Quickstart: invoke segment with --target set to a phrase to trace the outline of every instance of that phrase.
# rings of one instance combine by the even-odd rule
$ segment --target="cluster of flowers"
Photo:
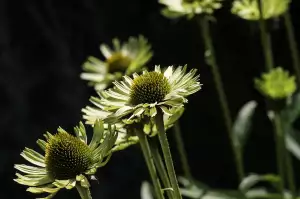
[[[194,68],[187,73],[187,66],[174,68],[170,66],[163,70],[157,65],[153,71],[147,71],[145,65],[152,56],[151,48],[146,39],[141,36],[137,38],[129,38],[128,42],[121,45],[119,40],[113,39],[114,50],[103,44],[100,49],[106,60],[102,61],[94,57],[89,57],[87,61],[83,66],[85,72],[81,74],[81,79],[88,80],[100,96],[91,98],[92,106],[88,106],[82,110],[84,114],[83,117],[88,125],[93,126],[93,135],[89,144],[85,127],[82,122],[74,128],[75,137],[59,127],[55,135],[48,133],[44,135],[46,140],[39,139],[37,143],[46,155],[43,155],[27,147],[20,155],[35,166],[16,164],[15,168],[24,174],[16,173],[17,179],[14,181],[30,187],[26,190],[33,193],[48,193],[45,199],[52,198],[62,188],[71,189],[76,187],[82,198],[90,198],[89,180],[96,179],[94,175],[99,167],[105,166],[113,152],[121,150],[140,141],[132,129],[137,124],[141,124],[143,132],[150,137],[155,136],[157,132],[154,120],[155,115],[159,112],[163,113],[164,124],[166,129],[172,126],[179,118],[183,112],[183,104],[187,102],[187,96],[200,90],[199,76]]]

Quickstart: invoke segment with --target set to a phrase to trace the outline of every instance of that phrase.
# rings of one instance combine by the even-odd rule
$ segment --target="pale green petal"
[[[56,192],[51,194],[50,194],[46,197],[40,198],[36,198],[39,199],[51,199],[58,193]]]
[[[42,174],[46,175],[46,173],[47,173],[45,168],[30,166],[22,164],[17,164],[13,167],[16,167],[14,168],[24,173],[31,174]]]
[[[34,177],[35,176],[29,175],[25,175],[25,176],[18,173],[16,173],[17,179],[15,179],[13,180],[20,184],[30,186],[38,186],[50,183],[51,182],[53,181],[47,176],[43,175]],[[29,176],[31,177],[28,177]]]
[[[77,125],[74,129],[74,131],[77,137],[78,138],[85,143],[87,143],[87,137],[85,127],[82,122],[80,122],[78,127]]]
[[[23,152],[21,154],[22,157],[31,163],[38,166],[42,167],[46,167],[45,162],[45,157],[40,154],[28,148],[25,148]]]
[[[168,80],[172,75],[173,71],[173,67],[171,66],[170,65],[164,73],[164,75]]]
[[[103,54],[106,59],[108,59],[113,53],[113,52],[106,44],[102,44],[100,47],[100,50],[102,54]]]
[[[61,189],[59,188],[48,187],[50,186],[46,187],[30,187],[26,190],[29,192],[34,193],[46,193],[44,192],[49,193],[55,193]]]
[[[169,115],[171,116],[172,114],[167,107],[163,106],[160,106],[160,107],[164,114]]]
[[[102,137],[103,137],[104,128],[104,124],[102,120],[97,120],[94,125],[93,132],[93,136],[91,141],[89,145],[92,150],[99,145],[100,142]]]
[[[37,143],[42,150],[45,151],[46,149],[46,141],[42,140],[43,139],[39,139],[38,138]]]

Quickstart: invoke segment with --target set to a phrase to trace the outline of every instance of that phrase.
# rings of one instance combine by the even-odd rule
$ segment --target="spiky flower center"
[[[46,157],[45,155],[46,163],[46,169],[49,175],[54,179],[64,180],[73,178],[77,175],[81,174],[87,170],[91,166],[92,162],[92,154],[90,148],[84,143],[77,138],[67,133],[60,132],[55,135],[49,139],[46,148]]]
[[[130,98],[130,102],[134,105],[149,103],[161,102],[170,91],[171,88],[169,83],[167,79],[163,74],[156,72],[149,72],[147,73],[142,75],[134,79],[133,84],[131,87]]]
[[[108,65],[108,69],[110,73],[119,72],[120,72],[124,73],[127,69],[129,66],[131,62],[131,59],[127,56],[122,55],[124,54],[119,53],[115,53],[106,61]]]

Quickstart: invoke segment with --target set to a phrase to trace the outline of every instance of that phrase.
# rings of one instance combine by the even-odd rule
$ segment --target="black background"
[[[215,188],[237,188],[237,178],[228,140],[211,73],[203,58],[204,51],[199,28],[195,21],[166,19],[160,13],[161,6],[154,0],[125,0],[109,1],[99,0],[71,1],[43,0],[35,1],[1,0],[0,5],[0,115],[0,181],[0,199],[34,198],[36,196],[25,191],[25,187],[13,182],[15,171],[12,164],[27,162],[19,155],[25,146],[36,149],[35,141],[46,131],[54,132],[59,125],[70,131],[82,118],[80,109],[88,104],[89,95],[94,95],[92,88],[88,87],[85,81],[80,80],[81,66],[88,55],[101,56],[98,48],[100,43],[110,43],[112,38],[117,37],[124,41],[130,36],[145,35],[153,46],[154,56],[149,65],[159,64],[164,66],[188,64],[189,68],[198,68],[201,75],[202,90],[189,98],[186,111],[180,121],[192,172],[197,179]],[[263,99],[253,87],[253,78],[257,76],[264,70],[264,66],[257,24],[245,21],[231,14],[230,9],[231,1],[224,0],[224,8],[216,12],[217,22],[211,26],[219,65],[227,94],[232,117],[235,117],[240,107],[249,100],[256,100],[259,104],[254,120],[254,125],[245,152],[245,166],[247,173],[271,173],[276,171],[273,140],[271,126],[265,114]],[[108,165],[98,170],[99,185],[94,181],[92,188],[93,198],[139,198],[141,180],[149,179],[142,155],[136,145],[114,155]],[[282,20],[269,23],[272,34],[275,63],[292,71],[291,60]],[[297,38],[299,40],[300,28],[299,16],[300,6],[299,1],[294,0],[291,6],[291,10]],[[73,191],[60,191],[56,198],[80,198],[74,189]],[[170,137],[177,173],[182,174],[177,153],[172,136]],[[295,161],[296,171],[300,165]]]

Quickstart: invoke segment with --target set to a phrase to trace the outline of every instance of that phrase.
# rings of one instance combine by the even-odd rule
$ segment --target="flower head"
[[[137,37],[139,38],[130,37],[128,41],[121,45],[119,39],[113,39],[113,50],[105,44],[100,45],[100,49],[106,60],[102,61],[94,57],[90,56],[83,66],[85,72],[81,74],[81,79],[88,80],[90,85],[94,86],[97,91],[102,90],[110,86],[112,82],[121,78],[124,74],[129,75],[142,69],[152,56],[151,47],[143,36]]]
[[[288,97],[292,95],[296,90],[296,86],[295,77],[293,76],[289,76],[288,72],[283,70],[281,67],[276,67],[278,68],[273,69],[268,73],[263,74],[261,79],[255,79],[255,84],[258,90],[264,95],[272,99],[283,99]]]
[[[235,0],[233,3],[232,10],[231,8],[232,13],[237,15],[242,18],[248,20],[259,20],[260,18],[260,14],[259,10],[258,1],[256,0]],[[288,10],[288,5],[289,7],[290,0],[262,0],[262,7],[263,19],[268,19],[277,17],[281,15]]]
[[[92,177],[98,168],[105,165],[108,161],[110,157],[112,148],[117,137],[114,127],[109,126],[109,127],[105,135],[103,122],[97,121],[94,127],[94,133],[91,142],[87,145],[87,137],[84,125],[80,123],[79,127],[75,127],[76,138],[61,128],[58,128],[58,132],[54,135],[49,133],[45,134],[46,141],[40,139],[36,142],[45,153],[45,156],[29,148],[25,148],[21,155],[25,159],[35,166],[31,166],[22,164],[16,164],[15,168],[25,174],[16,173],[17,178],[15,181],[23,185],[29,186],[28,191],[34,193],[50,193],[46,198],[51,198],[62,188],[71,189],[76,186],[80,194],[89,194],[89,182],[87,177],[94,178]]]
[[[221,0],[159,0],[160,3],[166,5],[167,7],[162,10],[162,14],[167,17],[171,18],[175,18],[179,17],[186,16],[191,19],[194,15],[203,14],[212,14],[216,9],[220,9],[222,6],[221,2],[223,1]]]
[[[162,74],[160,67],[156,66],[154,71],[151,72],[145,71],[140,76],[136,73],[133,74],[133,79],[128,76],[124,76],[124,81],[115,81],[114,83],[115,87],[112,88],[99,93],[100,98],[94,97],[91,98],[92,103],[96,106],[95,108],[91,107],[87,108],[89,109],[87,117],[91,117],[91,113],[97,113],[100,115],[104,112],[107,116],[104,120],[107,122],[117,122],[121,120],[126,124],[139,123],[142,121],[147,121],[156,115],[159,108],[165,115],[171,116],[177,112],[179,108],[183,106],[187,101],[186,97],[191,94],[195,93],[201,89],[201,85],[199,81],[199,75],[196,76],[196,68],[186,74],[186,67],[178,67],[175,71],[171,65]],[[112,113],[110,115],[107,111]]]

